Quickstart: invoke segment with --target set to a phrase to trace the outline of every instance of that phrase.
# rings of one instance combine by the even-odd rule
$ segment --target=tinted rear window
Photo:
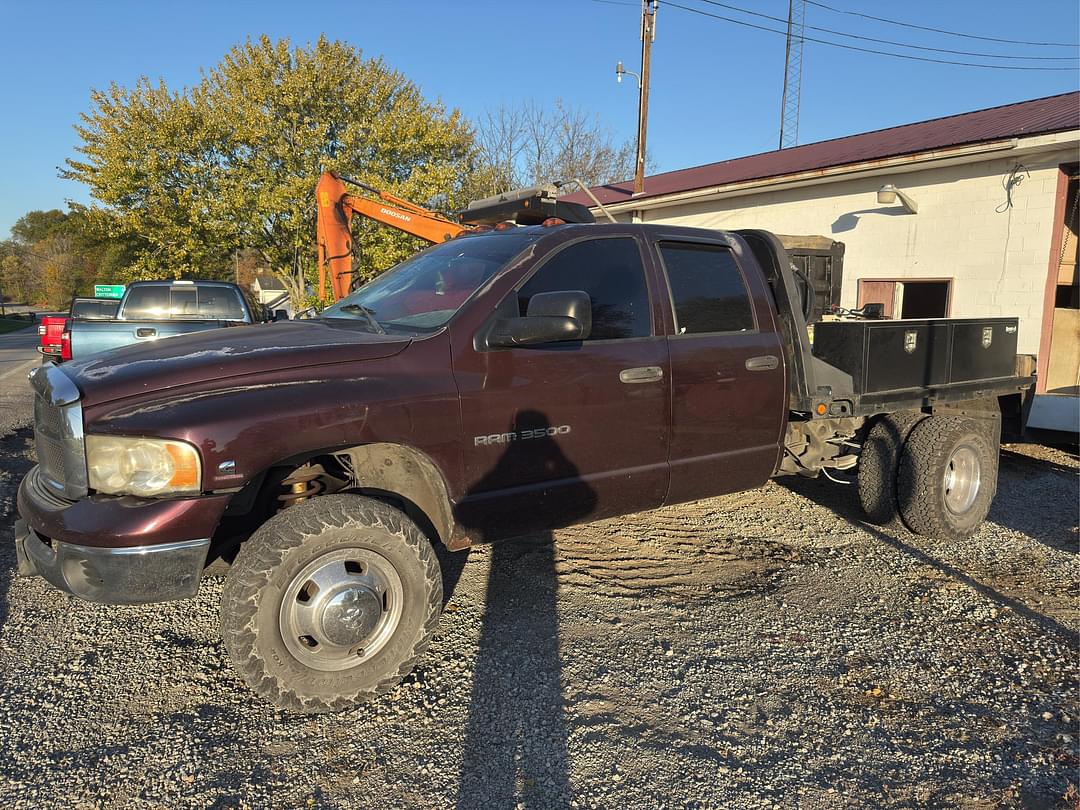
[[[225,287],[198,287],[198,316],[202,318],[229,320],[243,320],[244,313],[239,293],[235,290]]]
[[[118,308],[119,300],[84,300],[72,302],[71,317],[85,319],[109,319],[114,317]]]
[[[676,319],[676,333],[683,334],[722,332],[752,331],[755,327],[751,304],[742,275],[734,258],[726,248],[688,243],[662,242],[660,248],[670,285]]]
[[[244,311],[239,292],[229,287],[190,285],[152,285],[130,288],[124,307],[124,316],[129,319],[191,319],[244,320]]]
[[[168,319],[170,310],[170,292],[169,287],[162,285],[135,287],[129,289],[124,306],[124,316],[133,319]]]

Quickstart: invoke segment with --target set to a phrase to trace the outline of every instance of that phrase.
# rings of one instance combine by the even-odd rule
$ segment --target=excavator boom
[[[464,226],[403,199],[363,184],[350,181],[375,197],[349,195],[342,177],[327,172],[322,174],[316,189],[318,257],[320,270],[319,295],[325,295],[328,275],[332,299],[337,300],[348,294],[353,276],[351,228],[353,214],[358,214],[434,243],[446,241],[466,230]]]

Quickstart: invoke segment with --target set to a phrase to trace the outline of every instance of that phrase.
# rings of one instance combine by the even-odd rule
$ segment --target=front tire
[[[901,455],[898,478],[898,500],[903,521],[913,532],[926,536],[955,540],[965,539],[974,534],[988,514],[996,487],[997,468],[995,451],[987,437],[987,432],[970,419],[952,416],[933,416],[921,422],[911,433]]]
[[[328,495],[297,504],[268,520],[241,547],[227,575],[221,605],[221,634],[234,667],[253,691],[283,708],[309,713],[343,709],[385,693],[409,673],[424,652],[438,623],[442,601],[442,580],[438,562],[427,536],[404,514],[383,502],[360,496]]]

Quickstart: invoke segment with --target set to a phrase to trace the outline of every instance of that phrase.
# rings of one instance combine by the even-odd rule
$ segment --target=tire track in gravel
[[[804,550],[772,537],[753,535],[754,518],[742,513],[768,510],[776,496],[768,490],[716,498],[566,529],[556,533],[555,571],[562,587],[587,589],[602,596],[633,596],[650,591],[680,594],[684,597],[734,597],[774,590],[782,570],[807,558]]]

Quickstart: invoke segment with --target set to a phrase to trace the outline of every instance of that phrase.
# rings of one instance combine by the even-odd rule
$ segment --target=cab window
[[[638,245],[632,237],[590,239],[574,244],[562,250],[545,263],[518,291],[519,312],[523,316],[527,314],[529,300],[537,293],[573,290],[582,290],[590,296],[592,309],[592,329],[588,340],[607,340],[645,337],[653,334],[646,278]]]
[[[734,258],[729,250],[720,246],[688,243],[660,242],[660,250],[670,287],[676,323],[676,334],[692,334],[751,331],[755,329],[754,315],[743,277]]]

